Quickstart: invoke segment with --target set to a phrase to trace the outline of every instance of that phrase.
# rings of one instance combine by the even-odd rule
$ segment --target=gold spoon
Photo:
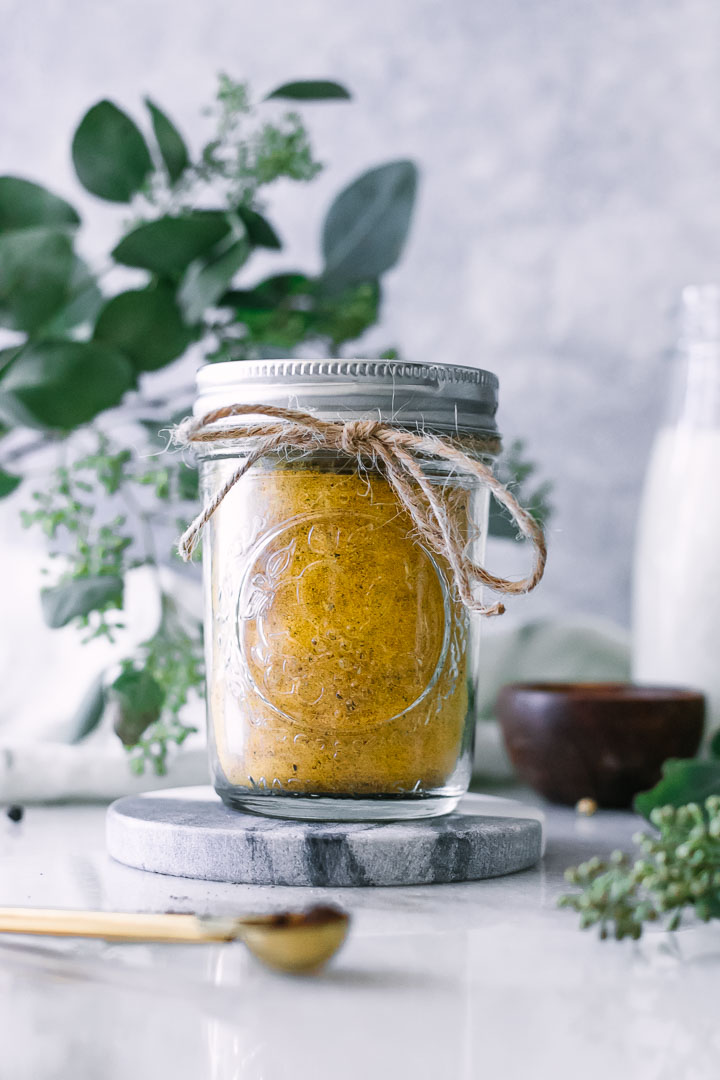
[[[0,908],[0,933],[82,937],[127,942],[209,943],[242,940],[254,956],[269,967],[289,973],[308,973],[320,970],[338,950],[346,938],[349,926],[349,915],[333,906],[317,906],[304,911],[279,913],[263,916],[221,917],[204,917],[191,914],[168,914],[78,911],[58,909]]]

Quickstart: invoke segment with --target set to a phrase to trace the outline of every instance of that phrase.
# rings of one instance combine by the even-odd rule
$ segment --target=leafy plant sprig
[[[33,495],[36,508],[23,514],[24,525],[40,527],[51,542],[50,558],[63,567],[56,582],[42,590],[41,597],[46,623],[56,628],[72,623],[88,632],[85,640],[104,636],[113,642],[118,630],[123,629],[124,585],[127,572],[144,564],[154,569],[161,608],[160,624],[154,635],[123,663],[121,672],[112,682],[100,681],[82,704],[76,726],[87,736],[99,720],[105,704],[112,704],[116,733],[129,751],[132,770],[140,773],[148,763],[159,773],[165,772],[171,744],[181,745],[193,729],[182,722],[179,716],[191,693],[203,684],[202,634],[199,620],[183,610],[163,586],[150,513],[132,495],[133,485],[152,488],[157,503],[175,503],[196,497],[197,473],[176,457],[150,467],[127,450],[114,447],[105,433],[97,432],[97,448],[56,469],[46,489]],[[115,514],[116,503],[127,505],[129,514]]]
[[[149,765],[159,775],[165,774],[172,746],[179,747],[195,729],[182,721],[180,714],[191,693],[203,684],[204,672],[201,626],[193,619],[189,620],[172,597],[164,594],[160,625],[153,637],[142,645],[134,661],[126,661],[120,674],[109,689],[110,700],[115,709],[114,727],[117,735],[130,752],[130,767],[138,775]]]
[[[62,559],[63,567],[57,582],[41,591],[44,618],[50,627],[59,628],[74,620],[79,627],[88,631],[85,641],[104,636],[113,641],[114,633],[124,625],[111,615],[123,607],[124,574],[139,562],[128,558],[128,550],[133,544],[133,537],[123,532],[128,520],[123,513],[102,520],[98,513],[99,491],[108,496],[115,495],[127,477],[126,470],[131,458],[129,450],[112,451],[107,437],[99,433],[97,450],[90,454],[83,454],[69,464],[58,467],[44,489],[33,493],[34,509],[20,512],[24,527],[39,526],[50,543],[50,559]]]
[[[676,930],[685,912],[691,911],[702,921],[720,917],[720,796],[712,795],[701,804],[693,803],[679,807],[655,807],[649,818],[658,831],[657,835],[639,833],[633,838],[644,856],[632,864],[624,852],[614,852],[607,864],[596,857],[567,871],[565,876],[569,883],[580,887],[581,892],[563,895],[558,903],[579,912],[581,929],[597,926],[602,940],[612,935],[618,940],[628,937],[637,940],[641,935],[645,924],[667,916],[667,929]]]

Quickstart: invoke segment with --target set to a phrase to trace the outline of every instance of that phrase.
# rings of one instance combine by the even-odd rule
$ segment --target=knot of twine
[[[447,439],[391,426],[379,420],[324,421],[302,411],[262,405],[233,405],[214,410],[201,418],[186,418],[173,432],[173,443],[185,447],[215,442],[249,444],[245,458],[180,538],[178,550],[185,562],[190,560],[203,528],[227,495],[255,463],[269,454],[291,450],[306,452],[324,449],[343,453],[355,461],[359,471],[369,461],[382,471],[402,508],[410,515],[421,541],[449,564],[460,601],[471,611],[487,616],[501,615],[505,609],[501,601],[486,607],[476,593],[483,586],[503,595],[525,594],[537,586],[543,575],[547,554],[543,530],[493,473],[490,468]],[[425,474],[420,460],[431,456],[452,465],[460,476],[476,478],[509,511],[519,530],[534,546],[534,566],[525,578],[515,581],[493,575],[472,559],[467,550],[472,544],[463,535],[456,515],[450,513],[439,489]],[[215,427],[218,420],[257,414],[273,419],[275,423],[246,423],[236,426]],[[487,439],[487,451],[498,449],[498,439]]]

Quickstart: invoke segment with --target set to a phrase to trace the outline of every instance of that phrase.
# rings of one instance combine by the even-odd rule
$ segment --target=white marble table
[[[33,953],[0,943],[0,1080],[366,1080],[411,1077],[415,1080],[608,1080],[716,1080],[720,1072],[720,1027],[717,1005],[720,982],[720,931],[702,926],[681,931],[675,945],[660,931],[648,935],[640,945],[605,943],[578,931],[574,914],[555,909],[565,865],[628,842],[638,822],[629,815],[607,813],[580,820],[571,811],[549,810],[547,855],[540,867],[508,878],[458,885],[346,890],[313,890],[223,885],[150,875],[111,862],[103,852],[103,807],[30,808],[19,827],[0,816],[0,904],[226,912],[302,905],[322,899],[346,905],[354,914],[352,937],[330,971],[313,979],[291,979],[262,971],[239,947],[107,946],[97,943],[35,944]]]

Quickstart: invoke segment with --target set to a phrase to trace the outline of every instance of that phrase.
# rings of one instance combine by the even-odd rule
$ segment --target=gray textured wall
[[[114,0],[0,0],[0,169],[43,179],[64,194],[77,195],[68,159],[69,132],[90,101],[106,95],[137,109],[141,93],[148,92],[168,108],[189,134],[199,133],[198,106],[212,91],[215,71],[223,69],[265,90],[288,77],[339,76],[355,91],[356,104],[308,108],[318,148],[331,167],[303,197],[281,189],[273,202],[289,246],[288,263],[317,261],[317,221],[332,192],[363,167],[393,156],[411,155],[423,166],[424,180],[418,216],[404,263],[389,281],[381,342],[398,343],[407,357],[481,364],[500,373],[503,428],[524,436],[556,488],[551,563],[544,590],[526,603],[525,613],[584,611],[626,619],[633,526],[638,490],[668,368],[665,356],[673,335],[672,311],[683,283],[720,277],[720,4],[715,0],[347,0]],[[107,211],[87,200],[89,224],[107,221]]]

